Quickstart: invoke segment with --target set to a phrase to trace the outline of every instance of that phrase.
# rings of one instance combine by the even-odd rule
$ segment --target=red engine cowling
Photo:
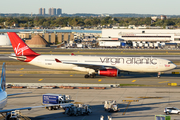
[[[100,70],[99,69],[98,74],[102,76],[114,77],[118,76],[118,70],[116,69],[105,69],[104,70]]]

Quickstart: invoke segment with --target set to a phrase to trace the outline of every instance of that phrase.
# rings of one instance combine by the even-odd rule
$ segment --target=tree
[[[167,26],[171,26],[175,25],[175,22],[171,21],[173,20],[167,19],[169,20],[165,20],[165,25]]]
[[[84,22],[86,26],[92,26],[92,19],[85,19]]]
[[[96,18],[93,18],[92,21],[92,25],[95,26],[99,25],[100,23],[100,19]]]
[[[164,20],[162,20],[158,19],[155,23],[155,26],[163,26],[164,24]]]

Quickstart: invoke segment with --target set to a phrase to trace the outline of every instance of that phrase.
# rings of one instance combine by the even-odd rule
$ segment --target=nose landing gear
[[[160,78],[161,76],[161,72],[158,72],[158,73],[157,77]]]

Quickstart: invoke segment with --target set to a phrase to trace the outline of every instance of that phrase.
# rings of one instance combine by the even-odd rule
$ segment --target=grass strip
[[[120,87],[167,87],[169,85],[151,85],[137,84],[120,84]]]
[[[120,86],[145,86],[147,85],[139,84],[120,84]]]

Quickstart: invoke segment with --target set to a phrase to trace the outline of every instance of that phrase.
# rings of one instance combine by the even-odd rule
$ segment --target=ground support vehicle
[[[66,114],[70,116],[75,115],[73,116],[84,115],[90,115],[88,114],[92,113],[91,108],[90,109],[89,105],[85,104],[80,104],[76,105],[73,105],[69,107],[66,107],[65,110],[64,114]]]
[[[61,104],[63,105],[52,106],[46,107],[46,109],[52,110],[56,110],[62,108],[63,108],[63,106],[65,107],[70,105],[72,104],[64,104],[67,103],[73,102],[72,101],[69,95],[55,94],[43,94],[42,99],[42,103],[43,105],[54,104]]]
[[[117,105],[115,100],[109,100],[104,102],[104,107],[105,111],[112,112],[116,112],[121,110],[119,109],[118,108],[118,103]]]
[[[164,109],[164,113],[168,115],[169,114],[180,114],[180,110],[178,108],[172,107],[167,107]]]
[[[121,42],[119,41],[99,41],[99,47],[104,48],[111,48],[115,47],[116,48],[121,46]]]
[[[19,120],[21,112],[20,114],[20,110],[14,110],[16,111],[12,111],[8,113],[7,114],[5,120]]]

